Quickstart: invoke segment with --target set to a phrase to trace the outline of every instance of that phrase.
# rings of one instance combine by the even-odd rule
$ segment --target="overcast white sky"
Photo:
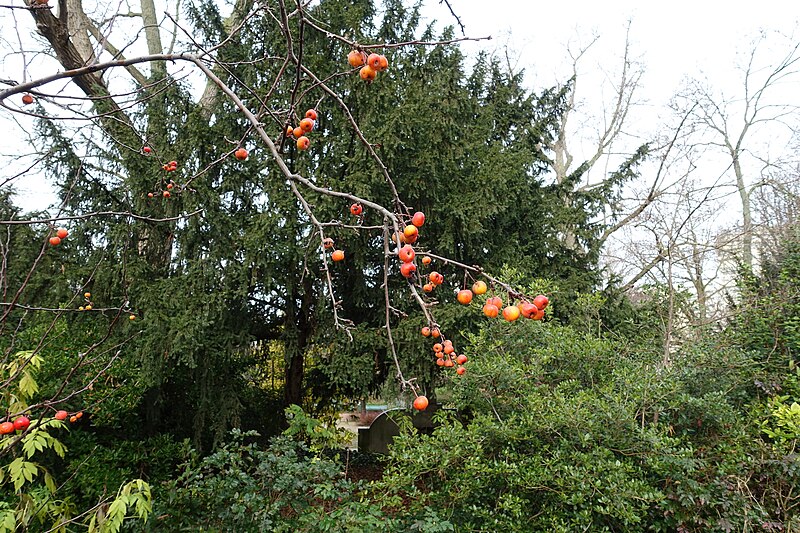
[[[601,2],[586,0],[564,0],[545,2],[518,0],[450,0],[470,36],[492,35],[496,38],[490,46],[507,43],[520,54],[521,64],[534,72],[535,79],[543,82],[563,65],[565,44],[585,42],[595,33],[601,35],[600,48],[607,53],[618,54],[624,41],[625,30],[630,19],[633,50],[642,56],[648,67],[650,91],[658,93],[677,83],[684,73],[696,74],[700,69],[711,72],[720,67],[729,66],[738,47],[746,42],[760,29],[777,30],[796,35],[800,14],[800,2],[785,0],[764,0],[757,2],[705,0],[674,0],[670,2],[643,2],[639,0],[612,0]],[[455,21],[440,0],[426,0],[426,10],[439,21],[450,23]]]
[[[609,82],[619,70],[629,21],[631,54],[645,67],[637,99],[626,130],[634,135],[623,140],[617,150],[628,151],[654,136],[671,116],[665,106],[687,78],[704,80],[728,99],[741,97],[743,73],[737,69],[749,53],[757,36],[764,30],[768,36],[759,50],[758,63],[763,67],[788,53],[788,47],[800,41],[800,1],[771,0],[756,2],[704,0],[661,2],[646,2],[639,0],[609,0],[604,2],[571,0],[544,2],[517,0],[451,0],[451,5],[463,22],[468,36],[493,35],[491,43],[465,44],[467,50],[500,50],[507,45],[518,62],[517,66],[526,70],[527,80],[532,88],[541,88],[567,80],[571,73],[571,62],[567,53],[568,43],[576,51],[599,36],[579,67],[578,99],[582,106],[579,111],[582,124],[583,132],[574,131],[569,138],[590,137],[592,127],[601,123],[603,103],[611,97]],[[741,207],[734,188],[722,188],[720,201],[709,208],[716,210],[709,220],[716,228],[736,226],[741,221]],[[765,129],[746,145],[773,156],[788,152],[790,133],[787,128]],[[700,164],[697,180],[732,185],[734,181],[728,176],[730,160],[710,151]],[[769,94],[775,102],[800,106],[800,79]],[[425,0],[428,14],[442,22],[455,25],[454,18],[439,0]],[[616,165],[612,163],[607,167],[597,169],[590,178],[594,181]],[[612,239],[606,252],[613,257],[620,244]],[[573,143],[572,147],[578,163],[586,156]],[[759,178],[757,169],[751,167],[750,184]],[[621,239],[635,241],[642,236],[625,234]],[[622,273],[627,267],[621,264],[615,269]],[[789,38],[778,38],[777,31]]]
[[[623,151],[631,150],[646,140],[651,140],[669,115],[665,106],[687,77],[707,80],[709,85],[731,98],[739,96],[742,90],[742,73],[735,68],[742,64],[760,32],[765,31],[769,37],[760,45],[758,60],[762,66],[787,53],[787,47],[800,40],[800,1],[769,0],[757,2],[704,0],[661,2],[645,2],[634,0],[611,0],[603,2],[576,0],[541,2],[517,0],[451,0],[451,4],[465,26],[468,36],[494,36],[491,42],[465,43],[464,49],[475,51],[480,49],[501,50],[507,46],[520,69],[524,68],[531,87],[539,89],[566,80],[571,74],[571,62],[566,48],[579,50],[598,37],[580,63],[578,95],[581,117],[589,127],[602,121],[603,101],[609,102],[613,95],[609,83],[619,73],[626,32],[630,27],[630,56],[643,65],[644,73],[635,99],[637,105],[629,118],[627,147],[616,146]],[[455,25],[455,19],[440,0],[425,0],[426,13],[442,23]],[[769,94],[775,100],[800,106],[800,80],[795,79],[793,84]],[[768,141],[774,145],[788,141],[788,132],[784,130]],[[582,155],[573,142],[576,160]],[[777,31],[787,37],[779,39]],[[592,131],[583,131],[590,138]]]

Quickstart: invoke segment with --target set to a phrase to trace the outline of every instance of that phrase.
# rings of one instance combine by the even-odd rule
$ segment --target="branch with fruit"
[[[392,314],[395,310],[389,289],[389,278],[394,258],[400,260],[399,271],[425,319],[421,334],[434,339],[433,349],[436,366],[455,369],[457,375],[464,375],[467,356],[457,353],[451,340],[445,337],[432,311],[438,301],[433,298],[434,291],[444,283],[444,276],[435,270],[424,275],[415,262],[422,249],[414,247],[425,223],[425,214],[419,211],[412,213],[400,197],[389,169],[363,132],[346,102],[328,83],[333,76],[358,75],[368,86],[390,67],[388,58],[378,51],[415,45],[444,45],[472,39],[467,37],[440,41],[412,41],[363,45],[325,30],[309,18],[301,7],[289,15],[281,1],[280,25],[288,45],[283,65],[266,94],[271,96],[285,76],[287,63],[297,68],[286,110],[275,110],[266,105],[266,98],[249,88],[261,108],[253,111],[221,76],[232,65],[217,60],[210,52],[148,55],[132,59],[109,61],[57,73],[0,91],[0,106],[15,112],[21,111],[5,102],[10,97],[21,93],[23,105],[33,104],[32,92],[45,101],[56,101],[60,95],[42,93],[40,88],[55,81],[81,78],[90,74],[143,63],[178,62],[191,64],[234,105],[248,123],[247,131],[231,150],[221,155],[206,167],[183,180],[163,178],[161,184],[146,194],[148,198],[168,202],[180,195],[194,192],[190,184],[211,168],[232,156],[238,162],[246,162],[252,155],[243,145],[247,135],[252,131],[266,148],[306,216],[320,245],[319,257],[335,325],[349,336],[353,323],[341,315],[341,305],[336,297],[332,263],[344,263],[346,255],[326,233],[326,228],[336,226],[363,231],[383,231],[383,283],[387,340],[400,384],[419,398],[414,407],[425,409],[427,401],[413,379],[404,376],[392,332]],[[321,186],[307,176],[290,168],[283,156],[285,142],[292,138],[299,155],[312,147],[311,135],[318,127],[318,111],[327,99],[343,113],[356,137],[365,148],[389,187],[394,205],[392,209],[363,195]],[[489,318],[500,316],[511,323],[521,317],[539,320],[543,318],[549,300],[543,294],[532,298],[474,265],[470,265],[427,251],[422,254],[421,264],[427,268],[433,260],[465,271],[464,282],[455,297],[460,304],[471,305],[474,297],[486,294],[490,287],[505,293],[506,301],[496,295],[487,298],[482,313]],[[305,25],[351,47],[346,59],[351,70],[320,78],[303,60],[303,29]],[[200,214],[204,210],[198,209],[185,214],[168,217],[151,217],[130,212],[100,211],[78,215],[22,221],[0,221],[0,224],[39,224],[106,216],[122,216],[151,223],[174,222]],[[308,194],[342,199],[350,204],[349,211],[360,223],[320,222]],[[161,142],[136,132],[142,142],[139,152],[144,157],[152,157],[168,176],[180,174],[178,160],[166,161],[167,151],[155,147]],[[313,88],[324,95],[295,122],[295,110]],[[383,225],[361,225],[365,210],[374,211],[383,221]],[[14,301],[2,303],[9,311],[14,308],[32,311],[55,310],[47,307],[23,306]],[[289,17],[300,17],[300,39],[296,44],[289,25]],[[68,235],[67,228],[58,228],[48,242],[57,247]],[[271,135],[262,119],[268,115],[279,128],[279,133]],[[122,108],[109,112],[95,114],[94,119],[114,117]],[[105,311],[127,312],[124,306],[118,308],[104,307]],[[468,280],[475,277],[479,278],[468,289]],[[92,304],[86,304],[81,310],[93,310]],[[302,90],[304,81],[311,85]]]

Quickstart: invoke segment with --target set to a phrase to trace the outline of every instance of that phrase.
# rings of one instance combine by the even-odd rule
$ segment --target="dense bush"
[[[470,371],[445,387],[442,394],[462,415],[437,414],[440,424],[432,435],[421,435],[409,429],[396,440],[383,478],[369,484],[348,481],[343,475],[348,465],[334,456],[319,456],[320,442],[334,438],[334,433],[298,412],[288,432],[299,438],[279,437],[264,449],[236,432],[230,442],[208,457],[190,456],[179,478],[163,489],[152,530],[257,531],[708,531],[788,531],[797,526],[794,491],[800,483],[792,410],[778,400],[764,401],[752,380],[761,367],[747,352],[715,344],[695,344],[675,354],[672,364],[664,367],[658,355],[623,340],[601,339],[566,326],[528,322],[514,325],[495,323],[469,339]],[[310,438],[314,454],[301,440]],[[763,432],[774,430],[773,439]]]
[[[712,345],[696,345],[677,354],[669,367],[629,343],[593,337],[567,327],[529,323],[524,326],[499,324],[485,329],[472,339],[470,372],[451,386],[454,406],[472,415],[469,421],[446,420],[430,437],[407,433],[396,441],[389,470],[381,483],[385,490],[397,497],[395,510],[420,515],[431,507],[454,523],[457,531],[772,531],[795,523],[785,499],[800,479],[792,458],[762,440],[760,427],[763,405],[753,394],[753,376],[758,365],[743,352]]]
[[[202,458],[193,453],[183,466],[181,475],[167,486],[156,510],[159,519],[149,524],[152,531],[190,531],[283,532],[318,531],[322,532],[399,531],[403,529],[401,521],[384,515],[379,502],[364,498],[362,484],[352,482],[344,477],[344,464],[312,453],[304,443],[286,436],[275,437],[266,448],[247,440],[255,435],[234,430],[229,441],[209,456]]]

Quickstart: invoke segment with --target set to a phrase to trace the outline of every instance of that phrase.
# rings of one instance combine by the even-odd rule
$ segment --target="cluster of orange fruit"
[[[331,259],[335,262],[339,262],[344,260],[345,254],[343,250],[339,249],[335,249],[331,255]],[[357,203],[353,203],[349,209],[351,214],[355,216],[360,216],[363,212],[363,207]],[[331,238],[327,238],[323,240],[323,245],[325,249],[329,249],[334,247],[334,243]]]
[[[62,227],[57,229],[56,235],[49,238],[49,245],[56,246],[60,245],[62,240],[66,238],[69,234],[68,230]]]
[[[166,189],[161,192],[161,196],[164,198],[171,198],[171,191],[175,190],[176,185],[174,181],[170,180],[170,182],[166,184]],[[153,192],[148,192],[147,197],[151,198],[155,197]]]
[[[160,196],[164,198],[170,198],[172,194],[173,189],[175,189],[176,185],[174,181],[170,180],[165,189],[160,192]],[[176,160],[172,160],[162,165],[162,169],[167,172],[174,172],[178,169],[178,164]],[[141,151],[144,155],[149,156],[153,153],[153,149],[149,145],[144,145],[141,149]],[[155,197],[157,193],[148,192],[147,197],[151,199]]]
[[[388,59],[382,54],[372,53],[368,56],[364,51],[352,50],[348,55],[348,61],[351,66],[355,68],[361,67],[359,74],[362,79],[370,82],[376,79],[378,73],[388,69]]]
[[[399,236],[400,242],[404,244],[398,252],[398,257],[401,261],[400,272],[407,279],[412,277],[418,271],[415,263],[416,253],[412,245],[419,237],[419,229],[424,225],[426,218],[424,213],[417,211],[411,218],[411,223],[407,225]],[[461,376],[467,371],[463,365],[468,361],[466,355],[456,355],[452,341],[443,338],[440,331],[437,327],[424,326],[421,330],[423,336],[438,339],[442,337],[440,342],[434,343],[433,348],[436,359],[436,364],[441,367],[450,368],[457,366],[456,373]],[[444,276],[435,270],[428,275],[429,282],[423,286],[423,292],[430,292],[437,286],[441,285],[444,281]],[[416,399],[423,403],[425,407],[419,408],[415,400],[415,407],[419,410],[424,410],[427,406],[427,400],[424,396],[420,396]],[[432,261],[429,256],[423,256],[421,261],[425,266],[430,265]],[[425,398],[423,402],[419,398]]]
[[[429,293],[433,291],[435,287],[439,286],[443,283],[444,279],[443,275],[436,271],[434,271],[429,274],[428,279],[429,281],[423,285],[423,292]],[[422,262],[426,265],[430,264],[430,259],[428,256],[424,256]]]
[[[310,141],[306,135],[312,131],[315,127],[318,115],[315,109],[308,109],[305,114],[305,118],[300,121],[297,127],[293,128],[287,125],[286,137],[293,137],[297,139],[296,143],[298,150],[304,151],[308,149],[310,145]]]
[[[0,435],[4,435],[13,433],[16,431],[20,431],[24,432],[30,425],[30,421],[28,417],[23,415],[16,418],[12,421],[7,421],[0,424]]]
[[[171,180],[166,186],[166,189],[161,191],[161,196],[166,199],[171,197],[172,191],[175,187],[175,182]],[[174,160],[162,165],[162,169],[168,172],[174,172],[177,170],[178,162]],[[153,151],[150,147],[146,146],[142,149],[145,154],[149,154]],[[152,198],[156,195],[152,192],[148,192],[147,197]]]
[[[468,360],[467,356],[463,354],[456,354],[452,341],[448,339],[441,338],[441,342],[436,342],[432,347],[436,360],[437,366],[448,368],[456,367],[456,374],[463,375],[467,369],[463,366]],[[440,339],[441,333],[438,328],[425,326],[421,330],[421,334],[426,337],[431,337],[435,339]]]
[[[78,412],[71,416],[70,416],[66,410],[60,410],[55,413],[54,418],[57,420],[63,421],[69,417],[69,421],[74,424],[78,420],[83,417],[83,411]]]
[[[345,256],[344,251],[339,249],[335,249],[331,255],[331,259],[335,262],[339,262],[344,260]],[[332,238],[328,237],[323,240],[323,248],[327,250],[334,248],[334,242]]]
[[[27,430],[30,425],[30,419],[26,416],[23,415],[16,418],[12,421],[6,421],[0,424],[0,435],[7,435],[19,431],[23,432]],[[68,418],[71,423],[75,423],[83,416],[83,412],[78,412],[71,416],[69,416],[68,411],[60,410],[55,413],[54,418],[57,420],[62,421]]]
[[[497,296],[488,297],[483,306],[483,311],[484,315],[490,318],[495,318],[502,312],[503,317],[506,321],[511,322],[515,321],[521,316],[525,318],[536,320],[542,320],[545,314],[544,310],[549,303],[549,299],[544,295],[540,294],[535,297],[532,302],[524,301],[514,305],[510,304],[503,308],[503,300]],[[472,285],[472,290],[468,289],[462,289],[457,294],[457,300],[464,305],[469,305],[473,299],[473,294],[480,295],[487,293],[487,285],[482,281],[477,281]]]
[[[85,292],[84,294],[84,298],[86,303],[78,308],[79,311],[89,311],[93,309],[93,306],[91,300],[91,296],[92,296],[90,292]]]
[[[418,239],[418,227],[424,223],[425,215],[420,212],[416,212],[412,218],[412,223],[405,227],[404,232],[400,234],[401,243],[414,242]],[[399,253],[399,257],[404,261],[401,267],[401,273],[408,279],[416,270],[416,266],[412,262],[415,256],[413,249],[409,246],[404,246]],[[323,239],[322,244],[325,250],[335,249],[331,252],[331,259],[335,262],[339,262],[345,260],[345,254],[343,250],[334,248],[334,242],[332,238],[328,237]],[[363,214],[363,206],[358,203],[353,203],[349,209],[351,215],[359,217]],[[430,258],[424,258],[423,262],[427,259],[426,265],[430,263]],[[395,243],[398,239],[393,235],[392,239]],[[404,254],[410,251],[410,255]]]
[[[419,229],[425,224],[425,214],[418,211],[411,217],[411,223],[405,226],[402,233],[399,234],[399,241],[405,245],[398,251],[398,256],[401,261],[400,273],[407,279],[412,277],[417,272],[417,267],[414,261],[416,254],[414,248],[410,245],[417,241],[419,236]],[[426,256],[421,261],[426,265],[430,264],[430,258]],[[396,241],[394,234],[391,240]]]
[[[160,195],[164,198],[170,198],[172,193],[171,191],[175,188],[175,182],[171,180],[166,186],[166,189],[161,191]],[[162,169],[167,172],[174,172],[177,170],[178,164],[176,160],[172,160],[162,165]],[[148,156],[152,154],[153,150],[150,146],[144,145],[141,150],[144,155]],[[151,192],[147,192],[147,198],[154,198],[155,193]]]
[[[419,230],[424,224],[426,219],[424,213],[417,211],[412,217],[410,223],[405,226],[399,236],[400,244],[413,244],[418,240],[419,234]],[[392,241],[396,243],[397,239],[396,236],[392,234]]]

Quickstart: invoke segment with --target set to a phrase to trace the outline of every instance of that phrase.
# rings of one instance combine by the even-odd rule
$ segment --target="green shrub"
[[[181,475],[165,487],[164,496],[157,504],[157,521],[151,525],[152,530],[165,531],[189,530],[196,531],[276,532],[313,531],[392,531],[392,522],[383,517],[379,507],[354,499],[357,487],[343,477],[341,464],[310,453],[305,445],[285,436],[275,437],[266,449],[248,440],[258,436],[253,432],[244,433],[234,429],[229,441],[207,457],[201,458],[193,452],[182,468]]]
[[[674,364],[664,367],[657,352],[618,340],[600,338],[557,325],[527,322],[511,325],[495,322],[470,340],[468,373],[447,386],[455,408],[470,414],[467,420],[446,419],[429,437],[407,432],[395,440],[382,489],[395,497],[393,512],[415,517],[432,508],[454,525],[456,531],[736,531],[788,523],[792,517],[778,503],[778,496],[790,494],[787,484],[797,483],[797,472],[778,474],[790,464],[759,438],[760,426],[752,392],[752,378],[758,366],[743,353],[700,344],[674,356]]]

